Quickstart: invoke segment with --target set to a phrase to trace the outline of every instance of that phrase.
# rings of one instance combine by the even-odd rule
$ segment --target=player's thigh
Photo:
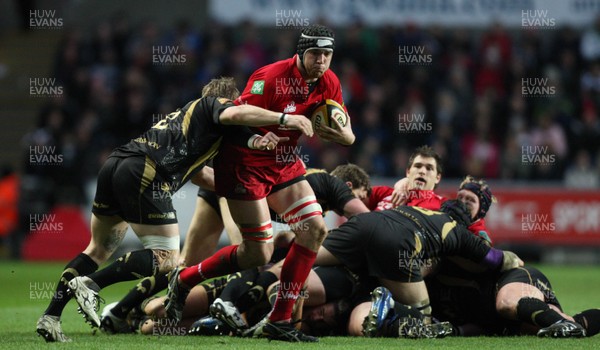
[[[269,207],[267,201],[264,199],[253,200],[249,200],[227,199],[227,203],[233,220],[240,226],[256,224],[270,223],[271,220],[269,212]]]
[[[242,241],[242,236],[240,231],[237,225],[233,219],[226,199],[221,197],[219,200],[219,205],[221,214],[221,218],[226,232],[231,244],[240,244]]]
[[[92,236],[89,244],[84,251],[84,253],[90,256],[95,262],[100,264],[107,260],[121,243],[126,233],[128,225],[123,219],[118,216],[107,216],[92,214],[90,227],[91,229]]]
[[[315,261],[315,265],[321,265],[325,266],[332,265],[339,265],[342,263],[330,252],[325,247],[321,246],[317,252],[317,256]]]
[[[184,265],[188,266],[196,264],[207,258],[215,252],[222,232],[224,227],[221,219],[216,210],[202,197],[198,197],[196,201],[196,206],[185,240],[182,251],[181,258]]]
[[[412,282],[401,282],[380,278],[380,281],[384,287],[388,288],[392,294],[395,300],[403,304],[414,306],[420,306],[425,304],[429,304],[429,296],[424,281]]]

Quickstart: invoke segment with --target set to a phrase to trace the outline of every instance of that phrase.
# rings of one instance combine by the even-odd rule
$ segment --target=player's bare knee
[[[154,273],[166,273],[174,269],[178,265],[179,259],[179,251],[177,250],[152,249],[154,256],[154,261],[156,262],[156,266],[154,268]]]
[[[107,250],[103,247],[92,242],[83,252],[83,253],[87,255],[99,265],[107,261],[114,252],[114,250],[112,251]]]
[[[272,256],[273,250],[273,244],[254,244],[252,247],[251,252],[248,250],[248,254],[244,254],[244,258],[243,258],[245,266],[260,266],[264,265],[268,263]],[[238,256],[238,262],[240,259],[239,254]]]
[[[237,252],[237,259],[238,265],[242,268],[247,268],[259,266],[263,265],[269,262],[271,258],[273,251],[273,244],[270,242],[249,240],[245,239],[238,247]]]
[[[516,304],[515,304],[509,299],[498,297],[496,299],[496,310],[501,316],[509,318],[513,318],[512,315],[516,315]]]
[[[313,222],[316,221],[312,227],[311,234],[312,238],[317,242],[319,243],[319,245],[323,242],[326,237],[328,233],[328,230],[323,220],[313,220]]]
[[[513,289],[505,286],[500,289],[497,294],[496,299],[496,310],[501,316],[512,319],[516,319],[516,312],[518,300],[520,299],[520,295],[516,295]]]

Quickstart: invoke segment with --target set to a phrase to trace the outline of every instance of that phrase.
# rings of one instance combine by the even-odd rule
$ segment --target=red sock
[[[221,249],[214,254],[197,265],[191,266],[181,271],[179,278],[183,283],[190,287],[192,287],[205,280],[216,277],[239,271],[240,269],[237,263],[237,253],[238,245],[231,245]]]
[[[282,268],[280,279],[280,290],[275,303],[273,311],[268,319],[272,322],[283,321],[291,319],[294,304],[309,274],[316,257],[316,253],[309,249],[294,243],[293,243],[287,255]]]

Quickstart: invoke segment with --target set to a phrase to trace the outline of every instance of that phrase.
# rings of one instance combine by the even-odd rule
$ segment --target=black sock
[[[415,308],[396,302],[394,304],[393,310],[389,316],[384,321],[382,326],[381,331],[382,336],[387,337],[391,337],[395,338],[400,336],[400,323],[406,323],[407,325],[411,325],[418,320],[422,320],[424,316],[421,311]]]
[[[271,272],[265,271],[259,274],[253,287],[251,288],[245,293],[239,297],[235,304],[240,312],[242,313],[246,311],[251,307],[266,299],[266,291],[269,286],[279,280],[278,279],[277,276]]]
[[[540,327],[547,327],[559,321],[564,320],[564,318],[554,310],[549,307],[544,301],[534,298],[528,297],[520,299],[517,305],[517,316],[520,321]]]
[[[396,302],[395,302],[393,307],[395,314],[399,316],[400,317],[410,317],[419,319],[423,319],[424,316],[422,312],[416,308],[409,306]]]
[[[114,316],[124,319],[131,310],[142,303],[146,299],[167,288],[168,284],[168,280],[167,273],[160,274],[144,278],[132,289],[128,293],[111,311]]]
[[[587,337],[590,337],[600,333],[600,309],[589,309],[582,312],[573,316],[574,320],[586,329]]]
[[[206,292],[207,298],[207,304],[210,305],[218,298],[219,298],[221,294],[227,285],[227,282],[229,275],[221,277],[200,283],[204,288]]]
[[[98,269],[98,265],[86,254],[81,253],[68,263],[65,268],[57,285],[57,288],[49,305],[45,312],[45,314],[56,316],[60,316],[64,308],[70,299],[70,297],[67,292],[68,287],[67,284],[72,278],[79,276],[86,276]]]
[[[100,289],[104,288],[109,285],[124,281],[134,280],[153,275],[158,268],[154,262],[155,261],[153,252],[149,249],[145,249],[127,253],[108,266],[88,276],[97,283]]]
[[[252,268],[233,274],[228,277],[228,282],[221,294],[220,297],[223,301],[227,301],[234,302],[243,294],[249,290],[254,284],[254,282],[258,275],[259,275],[258,268]]]

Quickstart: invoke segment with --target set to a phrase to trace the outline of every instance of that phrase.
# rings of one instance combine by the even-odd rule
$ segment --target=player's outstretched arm
[[[282,125],[302,131],[306,135],[310,137],[313,135],[312,123],[309,119],[302,115],[297,115],[274,112],[258,107],[250,105],[242,105],[238,106],[233,106],[226,109],[219,115],[219,121],[225,125],[238,125],[255,126]]]

